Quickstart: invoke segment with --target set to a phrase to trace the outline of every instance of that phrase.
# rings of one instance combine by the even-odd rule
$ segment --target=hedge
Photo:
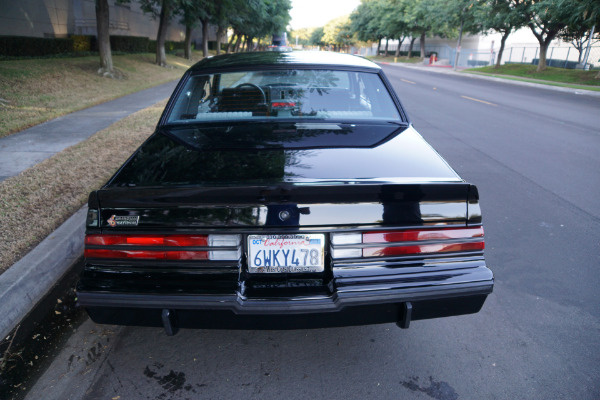
[[[411,53],[411,57],[419,57],[420,55],[420,50],[413,50]],[[396,51],[395,49],[393,50],[388,50],[388,56],[394,56]],[[404,56],[404,57],[408,55],[408,51],[400,51],[399,54],[399,56]],[[385,55],[385,50],[380,50],[379,53],[381,55]]]
[[[130,53],[144,53],[149,51],[149,47],[150,39],[146,37],[124,36],[110,36],[111,48],[112,51],[118,51]]]
[[[169,41],[165,41],[165,52],[168,53],[173,53],[177,51],[178,50],[184,50],[185,48],[185,43],[184,41],[180,42]],[[149,40],[148,43],[147,50],[145,51],[154,53],[156,50],[156,45],[157,41],[155,40]]]
[[[75,44],[74,38],[45,38],[29,37],[7,36],[0,36],[0,55],[6,56],[17,57],[23,56],[26,57],[43,56],[68,53],[74,52]]]
[[[91,51],[98,52],[98,46],[96,36],[86,35],[73,35],[67,38],[46,38],[11,36],[0,36],[0,56],[13,57],[35,57],[65,54],[87,53]],[[156,41],[146,37],[124,36],[114,36],[110,36],[111,50],[115,52],[136,53],[155,52],[156,48]],[[185,42],[177,42],[167,41],[165,44],[165,50],[170,53],[184,49]]]

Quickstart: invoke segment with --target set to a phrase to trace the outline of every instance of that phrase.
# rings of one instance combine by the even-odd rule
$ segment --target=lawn
[[[0,137],[2,137],[59,116],[110,100],[144,89],[179,78],[188,67],[200,59],[197,55],[193,61],[171,55],[167,55],[168,68],[160,67],[154,64],[154,54],[145,53],[113,56],[114,66],[122,73],[123,79],[113,79],[100,77],[96,72],[99,67],[99,56],[14,60],[0,61]]]
[[[54,230],[71,215],[85,204],[89,193],[102,185],[115,173],[118,168],[152,132],[166,103],[167,100],[133,114],[98,132],[86,140],[67,149],[13,177],[0,182],[0,226],[9,228],[0,230],[0,274],[9,267]]]
[[[493,66],[470,69],[464,71],[470,73],[477,73],[522,80],[537,81],[544,81],[543,83],[551,82],[560,86],[583,88],[586,86],[596,87],[600,87],[600,78],[598,78],[600,71],[596,70],[587,71],[549,67],[545,71],[537,72],[537,66],[528,64],[505,64],[496,69]]]

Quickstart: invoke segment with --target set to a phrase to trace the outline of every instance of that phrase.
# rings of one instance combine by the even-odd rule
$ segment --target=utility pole
[[[590,33],[587,46],[586,51],[583,62],[583,69],[585,70],[586,68],[590,50],[591,44],[595,29],[595,25],[594,25],[591,30]]]

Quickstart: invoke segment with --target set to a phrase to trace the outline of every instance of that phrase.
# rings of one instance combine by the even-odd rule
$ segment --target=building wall
[[[69,28],[73,23],[72,0],[21,0],[17,1],[9,0],[0,0],[0,35],[45,37],[66,37],[69,32]]]
[[[0,0],[0,35],[40,37],[65,37],[72,34],[91,35],[96,35],[95,0]],[[156,39],[158,28],[158,20],[153,19],[151,15],[143,13],[137,1],[133,0],[129,4],[119,5],[113,0],[109,0],[109,19],[111,35],[135,36],[143,36]],[[179,17],[174,17],[170,24],[167,35],[167,40],[174,41],[183,41],[185,37],[185,27],[178,23]],[[194,29],[193,40],[200,44],[202,38],[201,27]],[[215,29],[209,29],[209,40],[216,40]]]

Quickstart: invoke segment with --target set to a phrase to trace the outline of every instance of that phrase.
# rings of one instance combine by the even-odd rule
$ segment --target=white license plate
[[[322,272],[324,269],[324,234],[292,234],[288,235],[248,235],[248,264],[249,272],[254,273],[301,273]]]

